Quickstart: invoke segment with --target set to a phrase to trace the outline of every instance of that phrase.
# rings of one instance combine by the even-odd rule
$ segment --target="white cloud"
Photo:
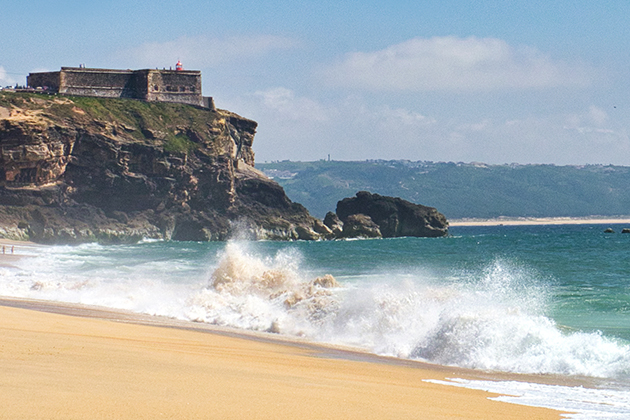
[[[0,65],[0,87],[3,87],[11,85],[15,85],[16,81],[15,79],[8,75],[4,67]]]
[[[586,133],[595,132],[605,134],[614,134],[615,131],[606,126],[609,121],[609,115],[602,109],[593,105],[591,105],[588,110],[578,114],[571,114],[566,117],[564,128],[570,131],[576,131],[581,134]]]
[[[244,36],[221,39],[202,36],[189,37],[183,36],[173,41],[146,43],[134,48],[120,52],[117,56],[136,66],[153,68],[157,65],[163,67],[165,63],[175,63],[179,58],[187,68],[199,68],[216,67],[228,63],[265,55],[273,51],[290,49],[296,47],[298,43],[291,38],[269,35],[261,35],[257,36]]]
[[[374,119],[380,119],[384,125],[397,125],[421,127],[436,123],[435,118],[428,117],[419,113],[402,108],[397,108],[393,109],[387,106],[385,106],[374,113]]]
[[[232,98],[228,108],[257,121],[259,125],[254,146],[257,162],[288,159],[295,160],[314,160],[326,158],[329,153],[332,159],[346,160],[381,159],[399,159],[499,163],[545,163],[568,164],[600,163],[628,164],[630,153],[630,138],[627,132],[627,118],[594,106],[587,106],[573,114],[558,112],[539,115],[534,114],[502,116],[489,112],[474,117],[462,112],[443,115],[428,107],[400,106],[379,103],[356,94],[325,102],[283,87],[279,87]]]
[[[488,119],[484,119],[483,121],[472,123],[463,124],[458,127],[458,130],[466,132],[466,131],[471,132],[481,132],[486,131],[493,127],[493,122]]]
[[[411,109],[373,104],[360,97],[352,96],[329,102],[323,102],[297,93],[282,86],[233,99],[230,106],[259,122],[258,131],[254,146],[257,162],[280,159],[303,160],[325,159],[329,153],[333,159],[403,158],[419,156],[417,151],[422,150],[422,156],[427,156],[442,143],[436,140],[434,133],[438,122],[433,118]]]
[[[481,131],[476,132],[469,127],[459,126],[455,131],[465,140],[461,143],[467,145],[462,161],[478,160],[493,163],[507,163],[511,162],[530,163],[583,164],[587,163],[616,164],[627,164],[630,151],[630,141],[625,129],[616,122],[610,120],[602,110],[592,106],[580,113],[569,115],[560,113],[536,117],[532,116],[520,120],[490,121]]]
[[[442,90],[467,91],[480,91],[510,88],[520,89],[589,84],[589,70],[583,66],[556,61],[533,48],[527,47],[516,48],[499,39],[470,37],[465,39],[452,36],[447,37],[417,38],[394,45],[380,51],[348,53],[342,60],[321,71],[321,75],[329,83],[333,85],[372,90],[397,91],[438,91]]]
[[[339,118],[337,108],[320,102],[316,99],[301,95],[292,90],[285,87],[277,87],[246,94],[223,98],[222,103],[226,108],[259,122],[254,143],[254,150],[256,154],[256,162],[261,162],[281,159],[318,159],[326,157],[326,153],[330,153],[329,143],[336,141],[335,133]]]
[[[607,113],[602,109],[594,106],[590,106],[588,113],[588,117],[592,123],[598,126],[602,126],[608,121],[609,117]]]
[[[482,119],[476,122],[463,122],[459,119],[434,119],[429,117],[424,121],[434,121],[428,124],[418,120],[410,125],[403,122],[407,119],[393,119],[383,114],[379,109],[365,110],[360,114],[353,114],[358,117],[351,126],[345,126],[337,120],[343,118],[348,121],[353,113],[351,109],[342,109],[333,122],[335,129],[333,134],[323,126],[321,135],[312,137],[323,139],[320,143],[327,143],[327,139],[335,134],[344,139],[343,143],[336,142],[326,146],[337,159],[363,159],[372,158],[450,161],[480,161],[490,163],[542,163],[573,164],[595,163],[610,164],[627,164],[630,151],[630,140],[626,131],[610,122],[602,126],[590,125],[580,125],[567,129],[563,127],[564,115],[560,114],[506,121],[487,119]],[[587,108],[581,115],[585,121],[589,121],[591,110]]]
[[[328,118],[328,114],[324,107],[317,102],[309,98],[296,96],[293,90],[281,87],[262,91],[258,91],[255,95],[262,100],[262,104],[267,108],[277,113],[277,118],[284,118],[292,120],[315,121],[326,121]]]

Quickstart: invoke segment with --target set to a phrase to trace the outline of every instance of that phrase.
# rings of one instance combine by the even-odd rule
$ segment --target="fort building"
[[[114,98],[129,98],[147,101],[181,103],[214,109],[212,97],[202,97],[201,72],[197,70],[184,70],[179,60],[175,70],[158,69],[126,70],[87,68],[82,66],[78,67],[62,67],[60,71],[31,73],[27,76],[27,84],[30,88],[43,90],[47,92],[69,95]]]

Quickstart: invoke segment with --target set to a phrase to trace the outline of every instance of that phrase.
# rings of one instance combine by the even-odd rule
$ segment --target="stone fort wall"
[[[39,88],[68,95],[119,98],[129,98],[152,101],[182,103],[215,109],[212,99],[202,97],[201,71],[181,70],[155,70],[149,69],[135,70],[92,69],[81,67],[62,67],[60,71],[54,72],[30,73],[27,79],[28,86],[32,88]]]

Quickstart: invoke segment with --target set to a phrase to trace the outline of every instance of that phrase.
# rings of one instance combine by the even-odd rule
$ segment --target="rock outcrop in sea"
[[[257,123],[228,111],[207,109],[180,104],[150,103],[134,100],[57,96],[22,93],[0,92],[0,236],[13,239],[29,239],[40,243],[131,242],[146,238],[201,241],[224,240],[237,233],[253,239],[317,239],[332,234],[322,222],[312,217],[304,207],[290,201],[280,186],[255,169],[252,145]]]
[[[328,228],[335,232],[335,236],[339,238],[358,237],[370,238],[377,237],[384,237],[384,238],[410,236],[415,237],[440,237],[448,234],[448,222],[445,216],[434,208],[416,204],[399,198],[383,196],[365,191],[359,191],[355,197],[345,198],[337,203],[336,213],[329,212],[324,220]]]

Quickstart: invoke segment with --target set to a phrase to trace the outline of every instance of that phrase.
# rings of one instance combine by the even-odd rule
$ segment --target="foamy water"
[[[571,413],[563,417],[578,420],[605,419],[628,419],[630,411],[630,400],[628,390],[598,389],[579,387],[571,387],[512,381],[482,381],[458,379],[452,379],[447,381],[433,380],[425,380],[432,383],[476,389],[504,395],[489,399],[523,405],[548,408]]]
[[[620,390],[592,390],[593,405],[577,410],[568,401],[584,400],[584,389],[564,387],[552,388],[555,398],[547,407],[579,411],[582,418],[630,418],[630,408],[622,402],[630,400],[630,393],[624,384],[630,376],[630,344],[622,339],[561,326],[548,315],[556,297],[545,272],[496,254],[482,265],[469,265],[447,272],[419,267],[367,269],[350,269],[346,266],[333,268],[335,278],[327,276],[329,267],[318,268],[308,261],[309,244],[297,244],[282,246],[230,241],[226,244],[179,244],[163,243],[113,247],[86,245],[78,247],[47,247],[18,262],[18,268],[0,268],[0,295],[96,305],[213,324],[301,337],[320,342],[353,346],[379,354],[476,369],[505,372],[586,376],[622,383]],[[530,394],[541,398],[551,390],[529,383],[526,393],[518,383],[459,381],[459,385],[515,395],[517,390],[524,393],[516,403],[532,405]],[[344,244],[346,252],[368,246],[357,241],[353,244]],[[381,252],[400,243],[380,241]]]

